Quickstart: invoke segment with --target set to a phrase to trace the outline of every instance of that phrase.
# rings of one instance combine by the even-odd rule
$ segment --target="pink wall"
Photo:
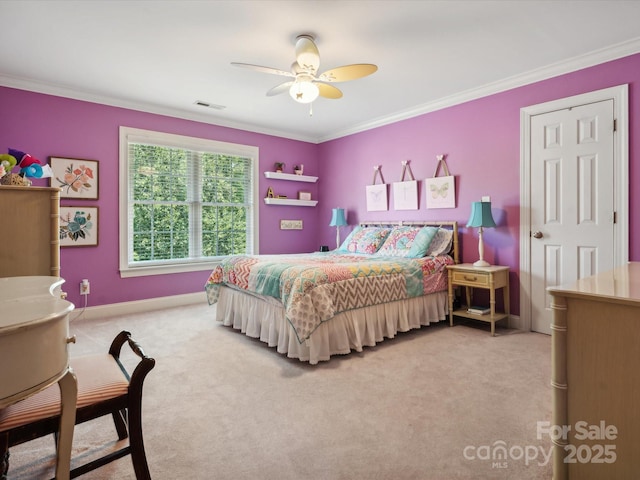
[[[260,253],[276,253],[314,251],[320,244],[335,245],[335,229],[328,227],[332,207],[346,208],[350,226],[362,220],[390,220],[453,219],[465,225],[469,215],[470,203],[485,195],[491,195],[494,216],[499,226],[485,232],[485,258],[492,263],[511,266],[511,300],[514,314],[519,314],[519,225],[520,111],[522,107],[622,84],[630,84],[630,186],[640,183],[638,156],[640,137],[636,134],[640,109],[640,99],[635,91],[640,83],[640,58],[639,54],[597,66],[318,145],[299,142],[222,127],[6,88],[0,88],[0,103],[10,115],[0,116],[0,145],[23,150],[43,160],[52,155],[100,160],[100,200],[86,203],[100,206],[100,246],[93,248],[64,248],[61,253],[62,275],[69,284],[70,299],[79,304],[80,300],[76,287],[83,277],[91,280],[90,306],[201,291],[208,272],[121,279],[118,273],[118,129],[119,125],[260,146],[260,171],[271,170],[275,161],[285,161],[289,169],[294,163],[305,163],[305,173],[321,177],[317,184],[304,184],[320,202],[317,208],[260,206]],[[457,209],[426,210],[424,194],[421,190],[418,211],[394,211],[392,201],[388,212],[367,212],[364,191],[373,176],[373,165],[381,165],[386,183],[400,180],[402,160],[409,160],[416,179],[432,177],[436,164],[435,155],[446,153],[449,168],[456,177]],[[630,260],[640,260],[640,224],[633,215],[640,198],[630,187]],[[462,227],[461,242],[463,261],[477,259],[477,232]],[[270,184],[279,192],[292,195],[299,189],[299,184],[269,183],[261,175],[259,191],[264,193]],[[279,219],[303,219],[303,231],[279,231]],[[352,227],[342,228],[343,239]],[[65,200],[62,205],[83,203]]]
[[[640,84],[640,54],[501,93],[325,143],[319,146],[323,171],[330,172],[331,181],[321,183],[319,195],[323,202],[319,210],[322,219],[329,218],[332,205],[347,209],[349,225],[365,220],[457,220],[461,226],[462,261],[475,261],[477,257],[477,230],[464,228],[469,217],[471,202],[480,200],[482,195],[490,195],[492,202],[492,212],[499,227],[485,230],[485,259],[494,264],[511,266],[511,298],[512,312],[519,313],[519,278],[520,138],[520,109],[527,106],[623,84],[629,84],[630,136],[630,260],[640,260],[640,223],[633,214],[640,199],[633,186],[640,183],[639,157],[640,137],[637,132],[640,115],[640,97],[635,93]],[[395,211],[391,200],[388,212],[366,212],[365,186],[372,182],[374,165],[382,165],[382,172],[387,183],[401,180],[402,160],[410,160],[415,178],[421,180],[434,175],[437,154],[447,154],[447,163],[452,174],[456,176],[456,209],[426,209],[422,181],[418,211]],[[323,242],[329,243],[335,233],[329,229],[322,229]],[[345,236],[352,227],[344,228]]]
[[[14,148],[29,153],[42,161],[47,161],[49,156],[90,159],[99,161],[99,199],[95,201],[61,200],[61,205],[95,205],[99,207],[99,243],[97,247],[61,248],[61,275],[67,282],[66,290],[71,301],[81,306],[84,302],[79,296],[79,283],[83,277],[91,281],[91,293],[88,300],[91,306],[202,291],[209,271],[121,279],[119,275],[118,238],[118,172],[119,126],[125,126],[250,145],[259,147],[260,163],[259,193],[265,197],[268,186],[273,186],[276,193],[295,195],[302,184],[316,198],[319,185],[267,180],[261,172],[272,169],[276,161],[285,162],[291,174],[294,163],[304,163],[306,175],[318,175],[318,152],[317,145],[196,122],[7,88],[0,87],[0,100],[4,113],[0,118],[0,145],[2,149]],[[303,252],[318,249],[317,209],[306,207],[269,206],[260,201],[260,253]],[[279,226],[280,219],[303,219],[303,231],[280,231]],[[37,181],[42,185],[47,185],[46,181]]]

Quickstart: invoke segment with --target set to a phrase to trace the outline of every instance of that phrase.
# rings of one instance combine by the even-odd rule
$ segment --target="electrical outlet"
[[[83,279],[81,283],[80,284],[80,294],[83,295],[88,295],[90,292],[90,284],[88,279]]]

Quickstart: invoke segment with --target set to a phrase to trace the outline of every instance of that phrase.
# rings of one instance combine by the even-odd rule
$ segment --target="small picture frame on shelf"
[[[299,191],[298,194],[298,199],[301,200],[305,200],[309,201],[312,199],[311,194],[310,192],[304,191]]]

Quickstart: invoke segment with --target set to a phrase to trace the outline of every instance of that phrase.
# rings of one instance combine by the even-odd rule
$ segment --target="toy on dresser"
[[[9,148],[7,154],[0,154],[0,184],[5,185],[26,186],[30,186],[32,182],[26,178],[36,178],[45,178],[52,177],[53,173],[49,165],[43,163],[38,159],[27,153]],[[20,169],[18,173],[11,173],[16,166]]]

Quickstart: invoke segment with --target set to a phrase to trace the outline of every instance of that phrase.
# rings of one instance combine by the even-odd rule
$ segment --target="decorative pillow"
[[[379,249],[388,235],[391,229],[384,227],[366,227],[358,226],[349,235],[338,249],[338,251],[354,253],[360,253],[373,254]]]
[[[436,256],[446,254],[451,250],[452,243],[453,239],[453,230],[443,228],[439,228],[432,240],[426,252],[426,256]]]
[[[394,227],[385,241],[376,254],[382,256],[395,256],[411,258],[420,258],[424,256],[438,229],[435,227],[419,227],[402,226],[398,227]]]

